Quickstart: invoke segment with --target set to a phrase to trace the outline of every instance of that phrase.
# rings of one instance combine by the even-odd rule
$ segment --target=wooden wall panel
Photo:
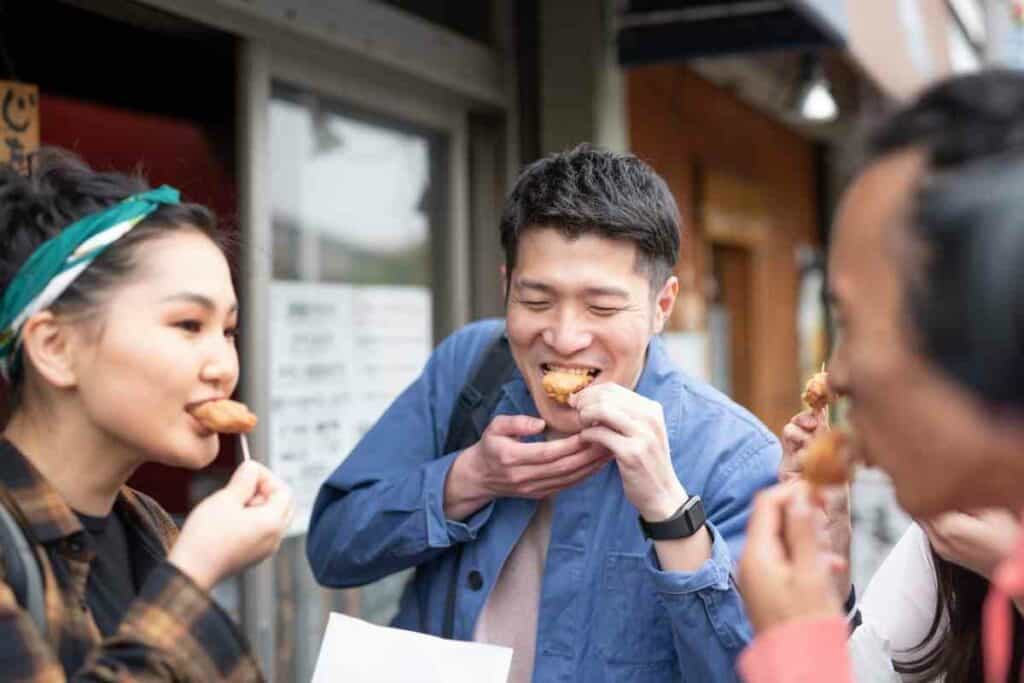
[[[800,409],[796,322],[798,274],[795,252],[797,244],[817,244],[814,145],[788,128],[753,109],[728,92],[703,79],[682,65],[659,65],[628,70],[627,83],[631,149],[664,176],[679,203],[684,226],[681,268],[694,267],[699,284],[710,270],[710,246],[713,241],[701,223],[705,211],[739,215],[736,228],[742,230],[744,223],[757,226],[758,237],[749,243],[752,295],[749,307],[748,357],[751,365],[748,407],[777,433],[793,413]],[[719,242],[731,243],[720,230],[715,233]]]

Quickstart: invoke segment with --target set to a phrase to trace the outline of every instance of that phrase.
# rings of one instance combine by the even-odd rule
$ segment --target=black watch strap
[[[699,496],[690,496],[673,515],[664,521],[654,522],[649,522],[640,517],[638,518],[641,529],[645,537],[654,540],[670,540],[690,537],[705,526],[706,519],[703,503]]]

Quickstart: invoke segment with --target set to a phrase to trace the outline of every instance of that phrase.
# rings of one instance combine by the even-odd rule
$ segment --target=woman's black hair
[[[894,667],[897,672],[922,683],[942,680],[946,683],[973,683],[985,679],[982,645],[982,612],[984,601],[989,589],[989,582],[981,576],[942,558],[932,550],[932,559],[937,581],[937,597],[936,606],[928,632],[917,645],[908,652],[895,653]],[[1011,676],[1015,676],[1024,657],[1024,620],[1015,608],[1013,614],[1013,642]]]
[[[0,292],[5,291],[21,267],[41,244],[78,220],[103,210],[131,196],[150,189],[142,175],[95,171],[74,154],[59,148],[45,147],[29,156],[27,174],[10,165],[0,164]],[[143,243],[176,230],[186,229],[200,231],[223,250],[226,246],[217,231],[216,219],[210,210],[198,204],[183,203],[174,205],[162,205],[97,257],[50,308],[57,314],[89,318],[99,313],[111,290],[133,275],[138,264],[138,249]],[[8,413],[19,404],[24,376],[22,363],[14,365],[8,388]]]

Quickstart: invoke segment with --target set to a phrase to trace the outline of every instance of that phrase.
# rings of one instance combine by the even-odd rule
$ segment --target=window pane
[[[447,144],[444,136],[361,112],[278,84],[271,103],[271,140],[274,247],[273,260],[274,278],[369,284],[430,286],[432,278],[431,232],[445,219],[445,155]]]
[[[285,414],[282,407],[302,398],[348,395],[352,398],[328,409],[337,411],[341,446],[322,447],[294,441],[298,436],[272,438],[271,458],[284,478],[301,482],[300,507],[308,507],[324,474],[343,460],[354,440],[418,373],[429,351],[434,281],[434,250],[447,225],[448,138],[443,134],[370,113],[279,83],[273,85],[270,109],[271,198],[273,235],[271,308],[276,311],[274,294],[291,290],[301,296],[326,296],[338,320],[322,313],[307,320],[311,336],[330,338],[329,350],[343,360],[343,372],[325,387],[304,373],[294,382],[282,379],[282,359],[302,369],[316,365],[316,353],[274,357],[275,342],[271,344],[271,431],[295,435],[281,426],[293,424],[309,431],[317,426],[312,416]],[[301,535],[288,538],[275,560],[278,646],[276,669],[283,680],[310,680],[328,611],[341,611],[379,623],[387,623],[397,611],[399,597],[412,572],[403,572],[357,590],[328,591],[318,588],[305,559],[305,540]],[[275,340],[283,329],[292,341],[302,332],[287,316],[278,318]],[[293,456],[287,461],[279,456],[278,449]],[[328,336],[314,334],[329,325]]]

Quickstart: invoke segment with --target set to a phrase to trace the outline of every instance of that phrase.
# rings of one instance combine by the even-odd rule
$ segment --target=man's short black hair
[[[633,155],[613,153],[588,144],[582,144],[570,151],[554,154],[532,163],[520,175],[506,201],[500,224],[501,239],[509,278],[516,263],[519,241],[524,230],[539,227],[557,229],[570,240],[588,233],[636,244],[638,252],[638,267],[648,274],[654,295],[673,272],[680,250],[680,226],[677,205],[665,182],[653,169]]]
[[[909,206],[909,224],[913,250],[905,270],[907,307],[913,332],[926,356],[985,399],[1024,407],[1024,72],[993,69],[941,81],[883,122],[868,138],[866,162],[871,163],[896,152],[915,149],[923,153],[925,166]]]

